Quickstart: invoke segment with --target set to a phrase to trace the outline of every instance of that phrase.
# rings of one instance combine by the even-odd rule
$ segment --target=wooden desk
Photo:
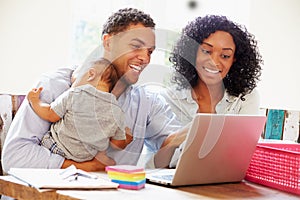
[[[27,186],[21,182],[10,176],[0,178],[0,194],[12,197],[18,199],[44,199],[58,199],[63,200],[86,199],[108,199],[112,200],[117,199],[117,200],[124,199],[140,199],[145,200],[162,199],[171,200],[202,199],[276,199],[280,200],[285,199],[300,199],[297,195],[290,194],[255,184],[245,181],[239,183],[217,184],[210,185],[192,186],[173,188],[169,188],[150,184],[146,184],[145,188],[137,191],[133,190],[118,189],[104,190],[74,190],[40,191],[34,188]]]

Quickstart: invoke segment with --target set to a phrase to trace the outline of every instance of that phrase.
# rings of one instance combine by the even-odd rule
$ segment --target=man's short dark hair
[[[106,22],[103,27],[102,35],[105,34],[116,34],[125,30],[129,27],[128,26],[133,24],[135,25],[139,23],[144,25],[146,27],[154,28],[155,24],[153,20],[150,16],[149,14],[145,14],[144,12],[134,8],[122,8],[124,9],[120,9],[116,12],[111,15]]]

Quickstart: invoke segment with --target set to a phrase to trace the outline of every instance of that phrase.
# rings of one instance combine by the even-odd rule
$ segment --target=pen
[[[77,181],[78,179],[78,174],[75,174],[74,176],[74,180]]]

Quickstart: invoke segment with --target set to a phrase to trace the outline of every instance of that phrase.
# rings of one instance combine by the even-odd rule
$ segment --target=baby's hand
[[[30,103],[39,101],[40,100],[39,98],[40,94],[43,89],[44,88],[40,87],[38,88],[34,88],[27,94],[27,98]]]

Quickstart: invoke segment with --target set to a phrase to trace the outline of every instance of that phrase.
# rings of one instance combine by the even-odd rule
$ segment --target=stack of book
[[[138,190],[145,187],[146,178],[146,174],[144,168],[131,165],[117,165],[115,166],[108,166],[106,167],[106,171],[108,175],[112,182],[117,183],[119,184],[119,188]]]

